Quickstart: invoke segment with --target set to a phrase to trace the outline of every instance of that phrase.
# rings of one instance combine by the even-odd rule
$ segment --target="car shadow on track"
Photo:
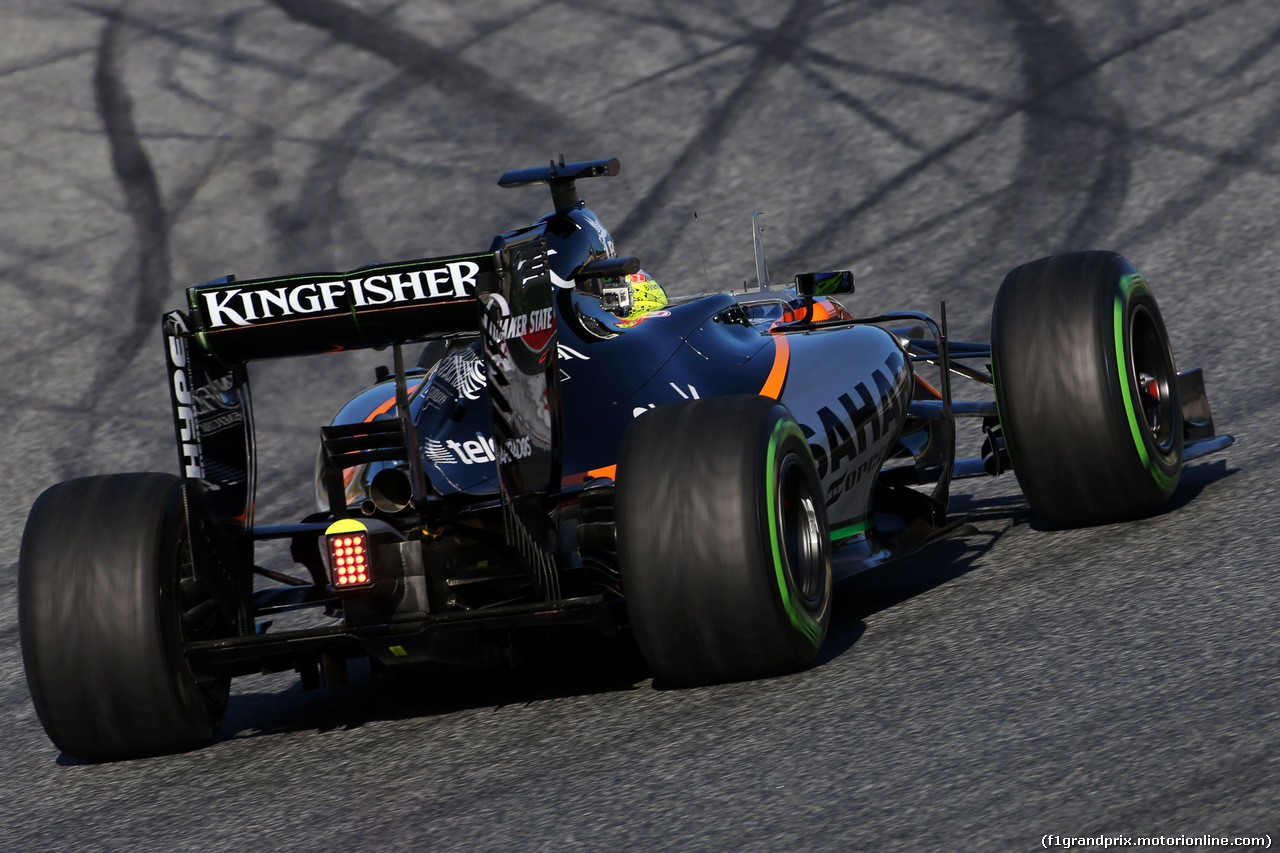
[[[993,497],[964,494],[953,495],[949,519],[964,526],[962,534],[935,543],[912,555],[851,577],[837,586],[834,611],[826,643],[816,662],[819,666],[837,658],[851,648],[866,631],[866,618],[929,591],[973,570],[985,554],[1010,530],[1023,525],[1037,532],[1052,533],[1052,529],[1032,512],[1021,493]],[[1225,458],[1209,462],[1196,462],[1184,467],[1178,484],[1161,514],[1177,513],[1197,499],[1206,488],[1234,475],[1240,470],[1229,466]]]
[[[1211,462],[1196,461],[1185,466],[1182,470],[1178,485],[1164,509],[1165,513],[1178,511],[1196,499],[1208,487],[1239,473],[1240,467],[1228,467],[1228,459],[1218,459]]]
[[[909,556],[849,578],[837,587],[836,607],[823,659],[832,659],[851,646],[864,631],[863,619],[950,581],[972,570],[983,556],[1010,530],[1023,525],[1036,532],[1053,533],[1052,529],[1034,514],[1021,493],[993,497],[962,494],[952,496],[950,520],[963,526],[958,535],[936,542]],[[1184,467],[1178,484],[1161,514],[1178,513],[1198,498],[1206,488],[1237,473],[1239,468],[1228,468],[1227,460],[1220,459],[1209,463],[1197,462]]]
[[[262,677],[262,682],[237,687],[216,741],[300,731],[331,731],[358,728],[368,722],[432,717],[458,712],[641,689],[651,677],[633,640],[627,636],[604,638],[595,635],[563,636],[530,650],[516,666],[479,669],[428,664],[373,668],[364,660],[350,661],[348,686],[304,691],[293,674]]]
[[[826,643],[814,664],[819,666],[837,658],[852,648],[865,632],[868,617],[925,593],[974,570],[998,540],[1014,527],[1032,524],[1034,517],[1021,495],[985,499],[971,504],[966,496],[960,496],[961,511],[952,513],[951,520],[959,525],[954,535],[928,545],[918,552],[848,578],[837,585],[833,613]]]

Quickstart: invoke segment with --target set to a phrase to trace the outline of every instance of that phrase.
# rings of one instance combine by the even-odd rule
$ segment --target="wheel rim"
[[[1160,329],[1155,319],[1144,305],[1136,305],[1132,315],[1129,339],[1130,375],[1137,386],[1137,397],[1142,409],[1144,428],[1153,445],[1163,454],[1171,453],[1174,441],[1175,413],[1173,409],[1173,391],[1174,373]]]
[[[820,602],[825,584],[825,556],[822,525],[818,513],[816,500],[798,456],[791,452],[783,460],[779,471],[777,500],[779,528],[785,570],[799,598],[811,610]]]

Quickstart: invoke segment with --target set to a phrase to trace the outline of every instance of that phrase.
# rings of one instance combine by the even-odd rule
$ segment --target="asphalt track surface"
[[[781,2],[231,0],[217,3],[7,0],[0,35],[0,347],[4,518],[0,518],[0,848],[16,850],[1032,850],[1044,836],[1264,836],[1280,843],[1280,718],[1276,424],[1280,359],[1273,346],[1280,309],[1280,7],[1272,0],[793,0]],[[953,336],[986,339],[992,297],[1010,267],[1059,250],[1111,247],[1132,259],[1154,285],[1181,367],[1204,365],[1218,427],[1239,440],[1227,453],[1189,465],[1166,515],[1137,523],[1069,532],[1043,530],[1009,478],[960,486],[954,513],[977,531],[843,588],[821,664],[792,678],[693,690],[658,690],[625,645],[560,656],[515,672],[374,678],[357,671],[351,687],[303,693],[292,675],[239,680],[217,742],[193,754],[105,766],[79,765],[50,746],[33,714],[22,671],[16,623],[16,559],[26,511],[39,491],[59,479],[113,471],[176,470],[157,318],[191,285],[230,272],[252,277],[482,249],[492,234],[534,219],[549,200],[541,189],[500,190],[498,175],[558,157],[620,157],[622,176],[580,186],[619,244],[675,293],[740,286],[752,273],[749,213],[762,209],[773,276],[842,265],[856,271],[858,312],[947,307]],[[279,362],[254,375],[264,466],[260,505],[288,515],[307,505],[315,425],[371,376],[379,355]]]

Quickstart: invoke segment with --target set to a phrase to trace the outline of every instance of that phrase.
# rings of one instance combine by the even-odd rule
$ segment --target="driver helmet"
[[[626,319],[630,320],[665,307],[668,303],[668,299],[662,287],[651,277],[643,269],[634,274],[626,276],[624,280],[631,285],[633,301],[631,310]]]

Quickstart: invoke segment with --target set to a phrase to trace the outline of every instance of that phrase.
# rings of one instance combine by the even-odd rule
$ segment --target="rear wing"
[[[231,277],[188,289],[191,328],[201,352],[225,367],[254,360],[386,346],[477,331],[476,296],[500,291],[499,276],[500,260],[495,252],[412,261],[369,267],[347,273],[314,273],[291,277],[237,282]]]
[[[341,478],[342,468],[362,463],[361,448],[399,454],[414,485],[410,511],[424,512],[441,498],[431,494],[421,468],[421,450],[408,410],[401,345],[440,338],[479,336],[483,342],[494,438],[503,450],[497,461],[503,504],[514,519],[543,527],[559,495],[562,432],[552,285],[543,225],[496,238],[490,252],[410,261],[362,268],[348,273],[319,273],[238,282],[231,277],[188,288],[188,312],[168,312],[162,321],[181,471],[189,486],[202,492],[212,514],[236,533],[252,529],[256,462],[247,365],[252,361],[362,349],[394,347],[398,428],[387,422],[324,430],[342,450],[324,449],[330,475]],[[523,553],[542,549],[548,530],[512,531],[514,546]],[[346,506],[333,505],[334,515],[346,515]]]

